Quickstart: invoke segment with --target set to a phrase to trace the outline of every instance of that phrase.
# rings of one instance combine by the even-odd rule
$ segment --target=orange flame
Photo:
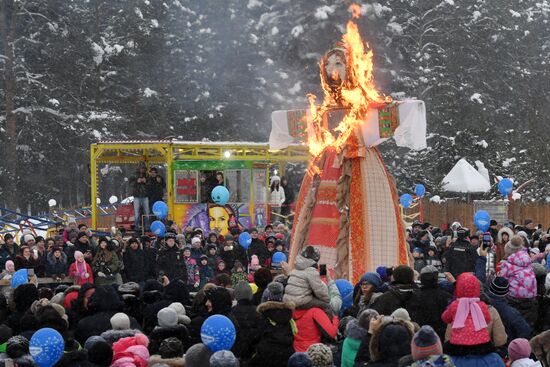
[[[364,123],[369,106],[373,103],[378,104],[391,101],[391,97],[385,97],[378,92],[375,85],[373,75],[373,53],[361,38],[357,24],[350,20],[342,40],[344,45],[328,52],[321,62],[321,84],[324,94],[323,104],[319,106],[315,104],[316,96],[308,95],[309,100],[311,116],[308,122],[309,133],[308,142],[311,154],[315,157],[322,153],[329,145],[336,148],[337,152],[341,152],[353,131]],[[339,134],[336,138],[330,131],[324,119],[328,110],[334,107],[344,107],[347,111],[343,119],[334,130]],[[354,19],[358,17],[361,9],[359,5],[354,4],[349,7]],[[339,62],[341,57],[345,57],[345,76],[338,68],[344,67]],[[331,71],[327,70],[327,66],[335,69]]]

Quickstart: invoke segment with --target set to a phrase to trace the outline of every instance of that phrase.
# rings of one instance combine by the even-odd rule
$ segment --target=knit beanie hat
[[[77,251],[74,252],[74,256],[75,260],[78,260],[79,258],[83,258],[83,254],[82,252],[77,250]]]
[[[130,329],[130,320],[128,316],[124,313],[119,312],[112,316],[110,320],[111,326],[113,330],[126,330]]]
[[[495,277],[491,283],[489,287],[489,289],[491,293],[497,296],[503,297],[507,295],[509,291],[509,283],[507,279],[503,277]]]
[[[210,367],[239,367],[239,362],[238,360],[231,351],[221,350],[214,353],[210,358]]]
[[[287,367],[312,367],[313,365],[311,360],[308,354],[307,353],[299,352],[295,352],[289,359],[287,365]]]
[[[376,268],[376,273],[378,273],[383,282],[385,282],[389,280],[389,276],[387,273],[387,268],[384,266],[380,266]]]
[[[511,341],[508,347],[508,352],[509,358],[513,361],[524,358],[528,358],[531,354],[531,347],[528,340],[523,338],[518,338]]]
[[[162,309],[157,313],[158,325],[161,327],[172,327],[177,325],[178,323],[178,315],[176,311],[172,308],[168,307],[166,307]]]
[[[86,348],[88,351],[88,360],[92,363],[97,366],[104,367],[109,367],[111,364],[113,356],[113,352],[111,346],[104,340],[100,340],[92,344],[91,348]]]
[[[21,335],[17,335],[8,339],[6,347],[6,353],[11,359],[17,358],[29,353],[29,340]]]
[[[235,300],[239,301],[240,300],[252,300],[253,296],[251,286],[250,288],[249,282],[245,280],[240,280],[236,285],[234,289],[234,296]]]
[[[77,236],[77,240],[78,240],[83,237],[87,237],[87,236],[86,232],[78,232]]]
[[[167,307],[174,309],[176,312],[178,316],[178,323],[188,325],[191,323],[191,319],[186,315],[186,310],[182,303],[178,302],[175,302],[171,304]]]
[[[411,321],[410,315],[409,314],[407,310],[403,308],[399,308],[395,310],[391,315],[393,318],[402,320],[407,321]]]
[[[266,289],[265,289],[261,299],[262,303],[270,301],[277,302],[283,302],[284,288],[282,284],[278,282],[272,282],[270,283],[269,283]]]
[[[306,246],[304,250],[302,251],[301,256],[306,257],[304,258],[310,259],[316,262],[316,263],[319,262],[321,255],[319,249],[313,246]]]
[[[203,343],[199,343],[194,345],[189,348],[184,356],[185,362],[185,367],[200,367],[209,366],[212,353]]]
[[[159,353],[162,359],[178,358],[182,357],[184,352],[184,348],[182,342],[178,338],[174,337],[170,337],[163,340],[160,345],[159,349]]]
[[[404,265],[398,265],[393,271],[392,276],[395,283],[400,284],[412,284],[414,279],[414,273],[413,269],[408,266]]]
[[[417,361],[428,358],[429,356],[442,354],[443,352],[441,341],[439,337],[431,326],[427,325],[421,327],[419,331],[415,334],[411,342],[411,353],[414,361]]]
[[[331,349],[326,345],[321,343],[317,343],[312,345],[307,349],[307,353],[310,358],[312,362],[312,367],[333,367],[333,357]]]
[[[374,286],[377,288],[381,286],[383,282],[379,274],[375,272],[367,272],[362,275],[360,279],[360,283],[366,282]]]
[[[25,243],[25,244],[32,240],[35,240],[35,237],[31,234],[27,234],[23,236],[23,243]]]

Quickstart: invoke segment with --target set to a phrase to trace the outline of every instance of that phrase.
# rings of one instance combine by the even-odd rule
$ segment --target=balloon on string
[[[413,197],[409,194],[403,194],[400,198],[400,203],[404,208],[408,208],[412,205],[413,199]]]
[[[505,179],[500,180],[498,184],[498,189],[502,196],[507,196],[512,192],[513,188],[513,182],[512,180],[508,178],[503,178]]]
[[[246,250],[250,245],[252,241],[251,235],[247,232],[242,232],[239,236],[238,241],[241,246]]]
[[[225,186],[221,185],[215,187],[212,191],[211,196],[213,201],[217,204],[221,205],[225,205],[229,200],[230,194],[228,190]]]
[[[109,203],[111,204],[114,204],[118,202],[118,200],[117,196],[113,196],[115,195],[111,196],[109,199]]]
[[[352,306],[353,302],[353,292],[354,288],[352,284],[352,283],[345,279],[339,279],[335,281],[335,283],[342,299],[342,309],[346,309]]]
[[[153,214],[160,219],[164,219],[167,216],[168,212],[168,207],[166,203],[162,201],[157,201],[153,204],[152,208]]]
[[[25,284],[28,282],[28,270],[26,269],[20,269],[15,272],[12,277],[10,281],[10,284],[11,288],[15,288],[20,285]]]
[[[222,350],[230,350],[234,343],[236,338],[236,331],[234,326],[230,319],[222,315],[217,314],[209,317],[205,320],[201,328],[201,340],[213,353]]]
[[[151,225],[151,230],[153,233],[154,234],[159,237],[164,237],[165,231],[166,233],[166,228],[164,224],[160,221],[156,220],[158,221],[154,221]]]
[[[37,364],[41,367],[52,367],[60,360],[63,355],[64,349],[64,340],[59,332],[51,328],[42,328],[33,334],[30,340],[29,347],[29,351],[35,362]]]
[[[415,193],[417,197],[423,197],[425,194],[426,190],[424,185],[422,184],[416,184],[415,187]]]
[[[488,212],[483,210],[480,210],[475,213],[474,218],[474,223],[478,229],[482,231],[482,232],[486,232],[489,228],[490,224],[490,216]]]
[[[55,199],[50,199],[48,202],[48,206],[51,207],[53,207],[57,205],[57,203]]]
[[[281,261],[282,262],[286,262],[287,260],[287,256],[282,252],[275,252],[272,257],[271,265],[280,266]]]

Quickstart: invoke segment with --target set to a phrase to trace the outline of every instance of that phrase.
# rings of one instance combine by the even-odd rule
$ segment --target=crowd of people
[[[350,295],[341,293],[329,270],[326,276],[320,274],[321,252],[314,246],[306,246],[297,257],[292,268],[285,262],[273,263],[274,252],[288,253],[289,229],[279,223],[249,230],[253,242],[246,249],[239,244],[237,232],[223,236],[197,228],[178,229],[174,223],[167,222],[167,231],[163,238],[124,238],[119,231],[108,237],[98,237],[83,224],[70,220],[66,226],[59,224],[57,236],[45,239],[25,232],[17,245],[11,234],[4,234],[0,251],[1,279],[10,279],[18,269],[31,269],[28,283],[12,288],[4,284],[0,296],[0,364],[10,360],[20,367],[36,365],[29,353],[29,341],[35,331],[47,327],[57,330],[65,340],[65,352],[56,366],[113,366],[117,367],[174,366],[344,366],[415,366],[550,366],[550,299],[547,295],[550,285],[549,267],[550,235],[528,219],[520,226],[510,222],[501,227],[492,221],[488,233],[475,233],[454,222],[446,232],[425,223],[415,223],[408,230],[412,266],[382,264],[375,270],[363,274]],[[211,351],[201,337],[201,326],[212,315],[224,315],[235,325],[236,339],[231,350]],[[70,278],[74,284],[39,284],[33,275],[61,281]]]

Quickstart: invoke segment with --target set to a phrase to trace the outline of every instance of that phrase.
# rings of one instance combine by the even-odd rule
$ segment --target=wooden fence
[[[469,228],[474,228],[473,220],[474,212],[474,203],[455,200],[451,200],[441,203],[435,203],[425,199],[423,202],[423,207],[424,221],[430,223],[435,226],[439,226],[457,221]],[[550,203],[534,203],[510,202],[508,205],[508,218],[517,224],[522,224],[525,219],[532,219],[537,224],[542,224],[545,229],[550,228]]]

